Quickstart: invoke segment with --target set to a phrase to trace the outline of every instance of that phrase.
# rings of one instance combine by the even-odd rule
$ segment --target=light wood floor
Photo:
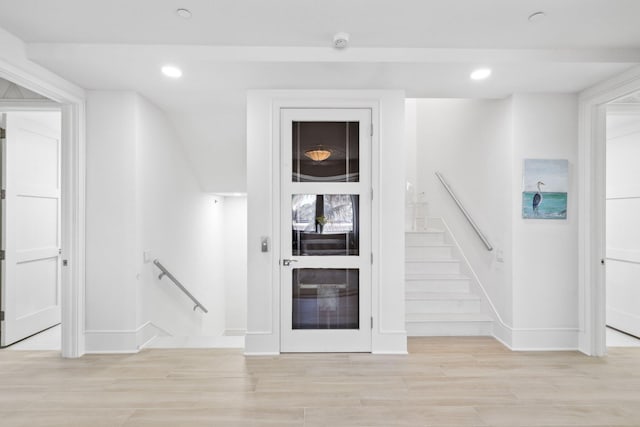
[[[94,355],[72,360],[61,359],[55,352],[0,351],[0,426],[9,426],[332,426],[640,426],[640,348],[616,348],[605,358],[590,358],[575,352],[511,352],[491,338],[414,338],[409,341],[410,354],[406,356],[382,356],[363,354],[292,354],[275,357],[243,357],[241,350],[147,350],[135,355]]]

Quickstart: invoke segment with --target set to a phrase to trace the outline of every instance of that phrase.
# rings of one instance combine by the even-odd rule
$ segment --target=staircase
[[[406,301],[406,329],[409,336],[471,336],[492,335],[492,318],[487,314],[488,310],[481,297],[474,292],[475,287],[467,266],[452,238],[441,220],[430,218],[429,223],[433,228],[419,232],[407,232],[405,241]]]

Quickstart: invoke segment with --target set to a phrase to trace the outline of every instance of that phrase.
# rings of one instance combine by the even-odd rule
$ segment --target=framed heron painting
[[[567,197],[569,181],[568,176],[568,159],[525,159],[523,171],[522,214],[523,219],[567,219]]]

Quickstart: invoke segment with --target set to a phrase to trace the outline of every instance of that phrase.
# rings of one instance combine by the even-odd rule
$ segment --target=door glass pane
[[[293,256],[352,255],[359,256],[359,196],[344,194],[293,194],[292,199],[292,252]]]
[[[359,329],[359,269],[293,269],[293,280],[292,329]]]
[[[294,121],[292,124],[293,182],[359,182],[359,122],[312,122]]]

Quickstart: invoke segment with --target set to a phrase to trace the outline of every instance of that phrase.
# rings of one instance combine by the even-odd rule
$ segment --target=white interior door
[[[2,187],[5,191],[5,197],[2,201],[2,248],[4,255],[1,266],[1,308],[3,317],[0,331],[1,345],[6,346],[59,323],[61,319],[60,298],[61,267],[60,262],[60,148],[60,131],[28,119],[28,113],[6,113],[5,120],[6,137],[3,141],[2,154]]]
[[[367,109],[281,109],[281,201],[280,205],[281,231],[280,263],[281,281],[281,352],[370,352],[371,346],[371,110]]]

